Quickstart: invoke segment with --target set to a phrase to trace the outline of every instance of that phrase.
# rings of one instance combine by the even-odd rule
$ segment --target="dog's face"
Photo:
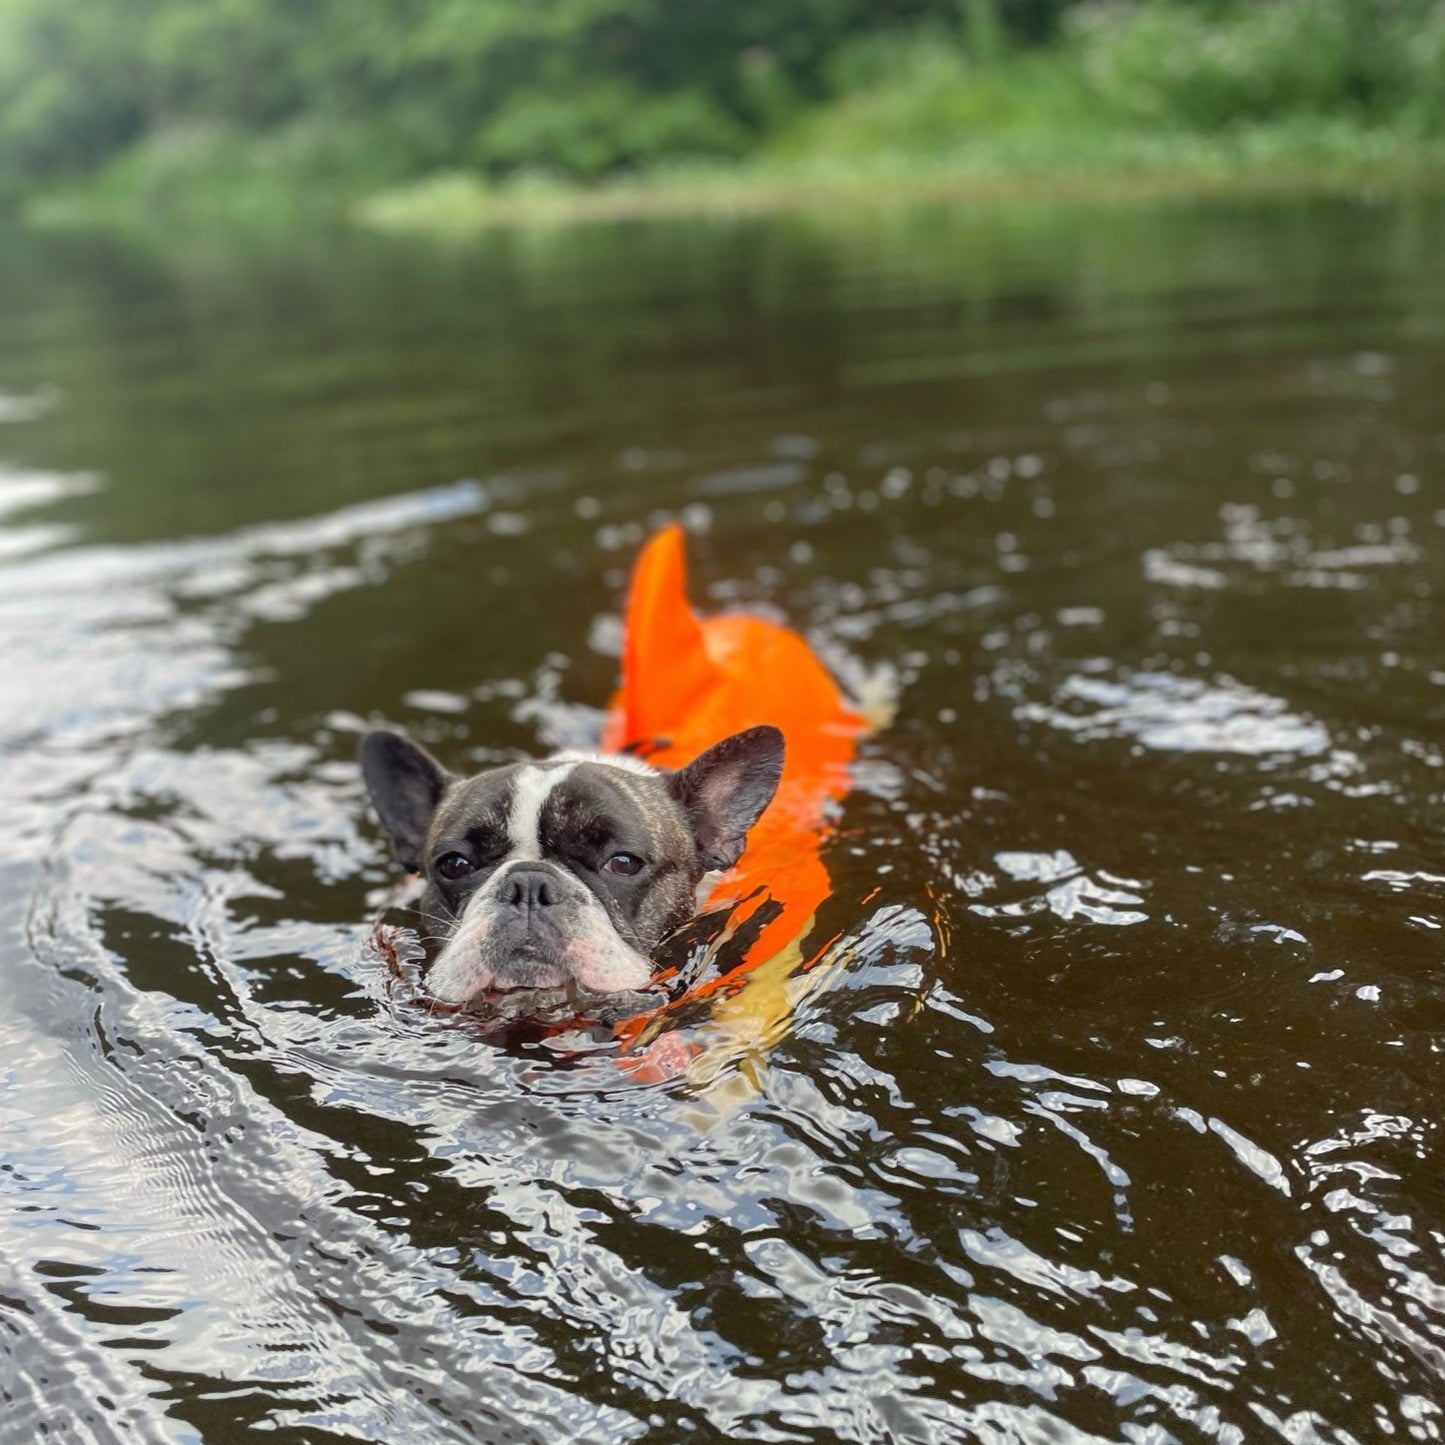
[[[436,998],[459,1005],[484,992],[577,985],[594,992],[640,989],[651,979],[653,950],[695,911],[696,887],[707,872],[732,867],[743,851],[746,834],[774,796],[783,765],[783,737],[775,727],[757,727],[725,739],[681,771],[666,773],[623,755],[562,754],[539,762],[514,764],[462,779],[449,774],[422,748],[399,734],[379,730],[365,735],[361,762],[371,797],[404,865],[426,878],[421,908],[429,935],[445,941],[427,973],[427,987]]]

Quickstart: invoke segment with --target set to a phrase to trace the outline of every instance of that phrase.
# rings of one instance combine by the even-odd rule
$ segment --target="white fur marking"
[[[460,1004],[491,984],[491,973],[481,965],[481,947],[492,925],[492,917],[479,892],[468,901],[456,928],[427,974],[426,987],[433,996],[447,1003]]]
[[[569,750],[553,755],[548,761],[554,763],[576,764],[584,762],[613,767],[626,772],[642,776],[660,776],[659,770],[638,757],[630,754],[593,752],[581,750]]]
[[[516,779],[508,822],[509,841],[513,844],[507,860],[541,861],[542,856],[540,841],[540,818],[546,800],[551,793],[573,770],[575,763],[565,762],[560,764],[548,763],[524,766]]]

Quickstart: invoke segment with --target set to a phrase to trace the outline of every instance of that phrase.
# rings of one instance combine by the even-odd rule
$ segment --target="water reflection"
[[[1438,1182],[1441,722],[1440,207],[1419,204],[880,217],[498,237],[468,257],[376,248],[175,265],[90,242],[7,239],[0,376],[0,887],[0,1072],[5,1429],[26,1440],[58,1420],[98,1438],[223,1439],[263,1427],[285,1439],[1438,1440],[1445,1341],[1445,1202]],[[779,974],[683,1031],[703,1052],[690,1076],[659,1082],[626,1071],[607,1047],[502,1049],[398,1002],[366,938],[392,877],[350,758],[357,728],[377,714],[478,765],[586,739],[613,680],[624,569],[655,516],[675,511],[691,528],[710,605],[751,605],[793,619],[855,684],[883,667],[902,696],[896,726],[870,743],[829,860],[837,891],[816,920],[828,959],[803,980]]]

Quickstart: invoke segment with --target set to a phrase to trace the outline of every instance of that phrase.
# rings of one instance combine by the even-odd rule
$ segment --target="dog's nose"
[[[515,868],[507,878],[502,897],[504,905],[530,915],[533,911],[553,906],[559,901],[556,881],[550,870],[539,867]]]

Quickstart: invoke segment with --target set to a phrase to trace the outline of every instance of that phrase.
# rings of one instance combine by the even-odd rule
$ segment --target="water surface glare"
[[[504,233],[452,251],[350,239],[249,256],[156,254],[99,239],[0,237],[0,1439],[112,1441],[608,1441],[1361,1442],[1445,1437],[1445,1187],[1439,1122],[1445,999],[1445,203],[1418,200],[876,212]],[[703,604],[754,607],[802,627],[846,679],[894,678],[898,720],[868,743],[827,857],[836,889],[815,927],[839,944],[770,1051],[736,1018],[686,1025],[708,1062],[692,1079],[638,1080],[604,1048],[500,1047],[396,1003],[365,940],[394,874],[352,763],[358,727],[385,716],[458,764],[499,762],[590,739],[615,676],[625,571],[651,525],[682,516]]]

